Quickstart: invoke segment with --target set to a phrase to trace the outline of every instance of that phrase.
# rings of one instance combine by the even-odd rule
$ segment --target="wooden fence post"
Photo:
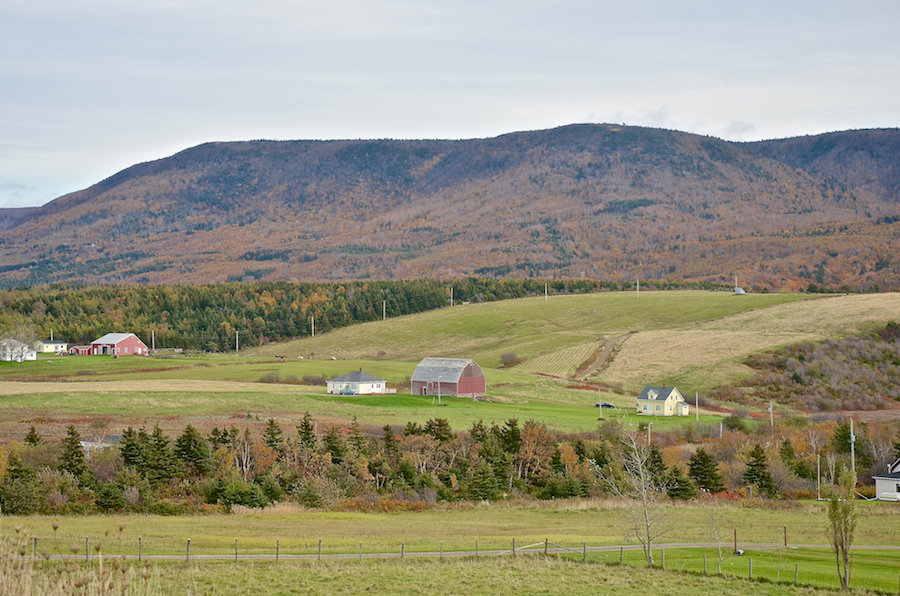
[[[478,542],[476,539],[475,544],[475,557],[477,560],[478,556]]]
[[[440,558],[442,561],[443,557],[443,541],[444,540],[440,541]]]
[[[318,544],[318,550],[317,561],[320,562],[321,560],[322,543],[322,539],[319,539]]]
[[[238,539],[235,539],[235,561],[237,564],[238,560]]]
[[[359,561],[363,560],[362,559],[362,542],[360,542],[359,545]]]
[[[515,538],[513,538],[512,541],[512,556],[515,557],[516,553]]]
[[[665,549],[661,549],[661,565],[662,569],[665,569]]]
[[[85,536],[85,562],[89,562],[89,537]]]
[[[795,584],[799,584],[799,564],[795,562],[795,578],[794,582]]]
[[[142,537],[138,535],[138,547],[139,545],[138,554],[138,561],[142,560]]]
[[[279,560],[280,550],[280,543],[279,539],[276,539],[276,562],[280,561]]]
[[[548,540],[549,539],[545,538],[544,551],[544,556],[546,557],[548,553]]]
[[[586,562],[586,552],[587,554],[586,547],[586,542],[583,542],[583,562]]]
[[[401,547],[400,558],[404,560],[405,543],[401,542]]]
[[[186,563],[190,564],[190,538],[187,539],[186,552]]]
[[[35,535],[33,538],[33,558],[37,556],[37,547],[38,539]]]
[[[620,547],[620,557],[619,564],[620,566],[623,565],[623,547]]]
[[[703,574],[707,576],[707,557],[706,553],[703,553]]]
[[[749,565],[749,574],[748,578],[752,580],[752,575],[753,571],[752,566],[752,557],[750,557],[749,559],[748,557]]]

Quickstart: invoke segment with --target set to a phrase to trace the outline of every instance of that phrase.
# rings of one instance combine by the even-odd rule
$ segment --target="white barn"
[[[355,395],[383,394],[387,393],[386,388],[386,381],[364,372],[360,367],[359,371],[339,376],[327,381],[327,393],[332,394]]]

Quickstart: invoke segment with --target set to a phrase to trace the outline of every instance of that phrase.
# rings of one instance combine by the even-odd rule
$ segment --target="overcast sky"
[[[66,193],[84,188],[136,163],[161,158],[205,141],[268,139],[407,138],[472,138],[584,122],[613,122],[674,129],[738,140],[787,137],[845,129],[900,126],[900,1],[639,0],[622,1],[362,0],[0,0],[0,207],[40,205]]]

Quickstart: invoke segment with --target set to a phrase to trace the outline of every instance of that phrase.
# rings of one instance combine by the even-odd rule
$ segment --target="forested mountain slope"
[[[900,288],[898,192],[900,140],[899,130],[854,131],[742,145],[680,132],[613,125],[574,125],[550,130],[514,133],[494,138],[456,141],[260,141],[204,144],[157,161],[133,166],[87,189],[60,198],[22,216],[0,233],[0,284],[7,287],[59,281],[166,283],[203,283],[260,279],[306,281],[467,276],[586,276],[604,280],[663,279],[726,282],[736,276],[748,288],[793,291],[810,285],[859,290]]]

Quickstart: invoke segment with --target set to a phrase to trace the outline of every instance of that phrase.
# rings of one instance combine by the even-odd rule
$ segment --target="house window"
[[[126,346],[124,349],[124,353],[126,354],[128,353],[128,349]]]
[[[656,405],[656,410],[657,412],[660,411],[660,406],[658,405]]]

